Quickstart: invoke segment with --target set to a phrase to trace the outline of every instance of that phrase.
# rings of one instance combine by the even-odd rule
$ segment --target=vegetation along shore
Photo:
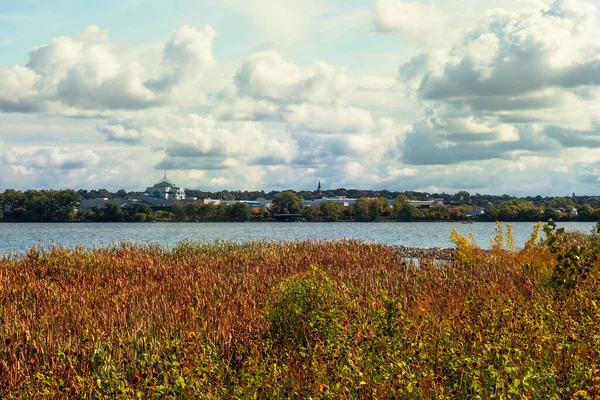
[[[522,197],[472,194],[462,190],[454,194],[416,192],[412,191],[400,192],[342,189],[322,191],[253,191],[235,191],[205,192],[194,190],[186,190],[185,200],[167,200],[141,192],[128,192],[121,190],[113,193],[106,190],[33,190],[21,191],[6,189],[0,196],[0,222],[209,222],[282,221],[306,221],[322,222],[355,221],[359,222],[384,221],[518,221],[534,222],[551,219],[558,221],[598,221],[600,217],[600,196],[590,196],[545,197],[537,196]]]
[[[175,248],[126,245],[94,249],[31,249],[27,254],[6,256],[0,261],[0,398],[312,398],[561,398],[594,399],[600,395],[600,303],[599,234],[565,233],[551,224],[546,225],[546,239],[537,239],[541,228],[538,224],[523,249],[515,249],[510,228],[499,225],[490,251],[482,251],[472,239],[452,232],[458,253],[442,266],[427,257],[413,264],[394,248],[352,241],[304,241],[285,243],[181,243]]]

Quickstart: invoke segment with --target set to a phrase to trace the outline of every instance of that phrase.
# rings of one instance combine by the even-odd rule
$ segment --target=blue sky
[[[172,0],[109,0],[101,2],[66,0],[27,0],[0,3],[0,177],[0,189],[79,188],[139,189],[156,180],[165,166],[171,177],[184,187],[206,189],[312,189],[318,179],[327,187],[527,194],[597,193],[600,188],[600,23],[599,0],[304,0]]]
[[[215,42],[215,55],[225,61],[237,61],[243,55],[260,46],[277,44],[280,38],[273,36],[260,20],[254,20],[241,10],[231,7],[218,0],[178,0],[166,3],[162,0],[129,0],[125,1],[109,0],[100,2],[69,0],[58,0],[38,1],[32,0],[0,3],[0,34],[3,38],[3,50],[0,56],[0,63],[7,65],[25,61],[29,49],[57,36],[75,36],[89,25],[96,25],[109,30],[113,42],[137,46],[161,41],[170,34],[174,27],[210,24],[219,34]],[[379,38],[375,40],[369,35],[370,21],[366,18],[350,30],[330,41],[322,36],[328,29],[311,21],[305,32],[301,32],[302,42],[293,44],[281,42],[281,50],[297,62],[310,62],[315,56],[332,62],[351,61],[350,53],[362,50],[395,46],[397,51],[401,40],[397,37]],[[316,18],[317,22],[359,11],[370,13],[373,2],[363,0],[327,1],[328,7]],[[299,46],[304,53],[295,50]]]

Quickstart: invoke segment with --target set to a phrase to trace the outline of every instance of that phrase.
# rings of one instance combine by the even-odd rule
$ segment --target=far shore
[[[206,223],[222,223],[226,224],[253,223],[323,223],[327,224],[344,223],[432,223],[457,223],[461,224],[488,223],[495,223],[495,221],[482,221],[472,220],[470,223],[463,220],[422,220],[406,221],[390,220],[368,221],[343,220],[335,221],[288,221],[266,220],[232,221],[180,221],[166,220],[144,221],[99,221],[83,220],[61,221],[16,221],[0,220],[0,224],[7,223],[29,224],[46,223],[68,224],[73,223],[88,223],[111,224],[125,223],[130,224],[172,223],[183,224]],[[533,220],[531,221],[502,221],[506,223],[536,223],[541,221]],[[585,221],[557,221],[560,222],[587,222]]]

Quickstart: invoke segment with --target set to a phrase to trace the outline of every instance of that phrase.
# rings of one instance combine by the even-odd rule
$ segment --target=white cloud
[[[281,107],[267,100],[259,100],[248,97],[234,97],[229,101],[224,101],[216,105],[211,112],[215,117],[224,120],[258,120],[271,118],[278,114]]]
[[[22,66],[16,66],[10,69],[0,67],[0,110],[20,112],[30,112],[39,110],[42,106],[42,99],[38,99],[38,93],[36,86],[41,78],[31,70]]]
[[[289,134],[275,130],[269,130],[259,123],[250,121],[220,121],[195,114],[179,115],[166,112],[162,113],[152,113],[141,113],[127,120],[115,120],[104,126],[98,126],[99,131],[105,134],[109,140],[128,141],[129,136],[133,136],[136,143],[152,146],[156,151],[164,149],[165,157],[156,167],[166,166],[170,169],[198,170],[203,169],[222,169],[238,167],[250,164],[290,163],[295,157],[297,150],[296,144]],[[127,135],[127,138],[117,137],[120,135]]]
[[[458,41],[466,28],[472,25],[473,14],[476,14],[468,4],[460,4],[460,10],[450,8],[451,3],[442,1],[424,0],[376,0],[373,15],[373,30],[378,33],[388,34],[393,33],[399,34],[408,44],[416,46],[421,51],[426,50],[445,50]]]
[[[398,32],[405,33],[409,35],[425,35],[430,34],[436,30],[446,31],[450,21],[450,17],[439,7],[434,2],[428,1],[379,0],[375,0],[374,23],[376,29],[383,32]]]
[[[191,96],[198,96],[198,92],[189,91],[191,88],[199,89],[198,85],[205,76],[206,72],[216,64],[216,60],[213,54],[212,44],[217,34],[211,26],[207,25],[200,29],[188,26],[184,26],[174,31],[170,39],[165,45],[163,52],[163,73],[159,79],[148,81],[146,86],[160,93],[168,92],[168,96],[172,102],[181,102]]]
[[[304,103],[288,106],[284,115],[284,119],[293,125],[298,129],[303,129],[314,132],[333,133],[348,133],[371,132],[375,127],[375,123],[370,112],[366,110],[357,108],[350,106],[338,106],[326,107]]]
[[[252,54],[245,59],[235,78],[236,87],[240,95],[269,100],[275,102],[286,102],[293,103],[306,101],[311,103],[328,104],[337,102],[346,92],[350,83],[344,69],[321,61],[316,61],[309,67],[302,67],[286,61],[276,51],[270,50]]]
[[[45,169],[47,168],[65,170],[83,169],[96,166],[99,162],[99,158],[92,150],[86,150],[82,152],[65,152],[59,149],[41,149],[28,154],[22,154],[22,165],[26,167],[38,169]]]
[[[115,124],[110,122],[106,124],[98,126],[98,130],[102,133],[106,135],[108,140],[119,142],[130,143],[134,143],[138,142],[141,138],[141,133],[135,129],[129,128],[125,125]]]
[[[260,35],[274,44],[254,43],[261,48],[274,47],[280,50],[255,51],[244,59],[236,45],[230,47],[231,33],[225,29],[218,42],[211,26],[196,28],[185,26],[173,31],[163,44],[156,42],[130,47],[109,41],[108,32],[92,26],[75,37],[58,37],[31,50],[27,64],[0,68],[0,138],[12,147],[0,144],[0,171],[3,187],[122,187],[141,190],[161,175],[156,168],[168,167],[170,177],[183,186],[205,189],[238,188],[257,189],[314,188],[319,178],[330,187],[457,190],[520,193],[551,193],[567,187],[600,189],[595,175],[600,169],[600,25],[596,8],[583,0],[542,1],[535,5],[517,0],[379,0],[375,4],[373,21],[365,17],[364,10],[349,6],[335,10],[329,3],[255,0],[213,0],[252,19]],[[248,49],[257,36],[251,33],[239,46]],[[212,42],[226,45],[215,53],[225,60],[217,64]],[[388,65],[415,56],[397,71]],[[365,36],[370,20],[377,35]]]
[[[404,143],[404,161],[417,164],[445,164],[493,158],[519,158],[531,153],[543,154],[561,147],[597,147],[598,120],[600,77],[600,19],[594,6],[582,0],[557,0],[548,8],[532,8],[514,12],[495,10],[489,13],[477,29],[466,34],[461,44],[454,47],[445,58],[422,56],[400,68],[399,79],[408,87],[414,88],[427,113],[414,124]],[[413,73],[414,66],[428,64],[425,72]]]
[[[196,88],[202,77],[216,62],[212,53],[212,41],[216,34],[210,26],[199,29],[185,26],[174,31],[164,50],[161,76],[157,79],[151,79],[142,63],[124,47],[110,43],[107,31],[91,25],[75,38],[67,37],[55,37],[49,44],[35,47],[29,52],[29,60],[25,66],[17,65],[11,68],[0,68],[0,109],[6,111],[26,112],[47,111],[60,113],[62,109],[88,110],[137,109],[155,106],[165,102],[181,102]]]
[[[0,189],[15,188],[49,188],[53,189],[71,187],[74,182],[81,183],[91,174],[101,161],[100,156],[91,150],[64,150],[56,148],[40,148],[30,151],[19,151],[0,142],[0,174],[4,177],[0,183]]]

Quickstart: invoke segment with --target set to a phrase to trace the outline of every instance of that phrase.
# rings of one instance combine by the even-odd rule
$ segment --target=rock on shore
[[[450,248],[420,248],[401,246],[396,245],[394,246],[390,246],[393,250],[397,252],[400,256],[405,258],[420,259],[446,260],[450,260],[454,259],[458,249]]]

